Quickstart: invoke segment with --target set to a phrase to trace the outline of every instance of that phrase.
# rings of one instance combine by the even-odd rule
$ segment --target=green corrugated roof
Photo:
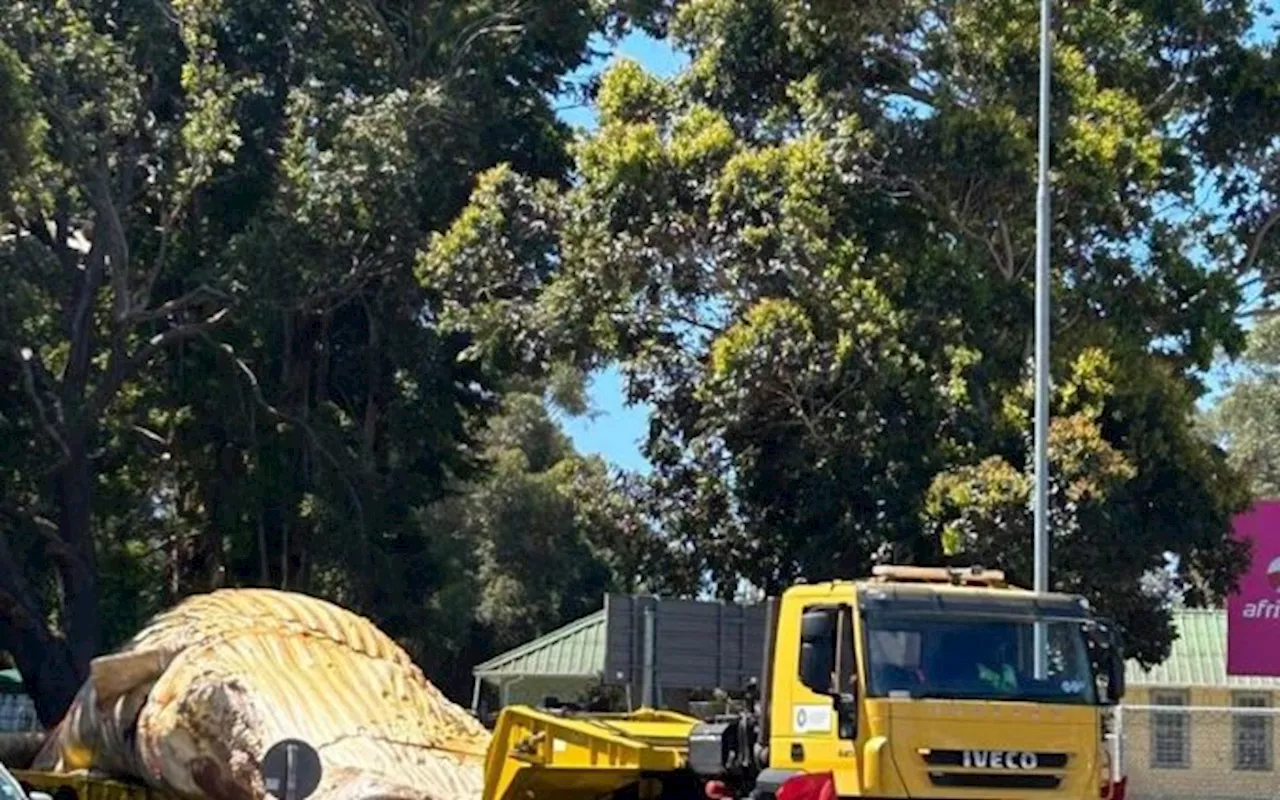
[[[473,676],[484,678],[527,676],[571,676],[598,677],[604,670],[606,615],[601,610],[549,633],[533,641],[488,660],[473,669]]]
[[[1165,662],[1145,672],[1134,661],[1128,664],[1126,677],[1129,684],[1150,686],[1253,687],[1280,688],[1280,678],[1244,676],[1229,676],[1226,671],[1227,629],[1227,612],[1220,610],[1196,609],[1175,611],[1174,623],[1180,636],[1172,645],[1170,656]]]

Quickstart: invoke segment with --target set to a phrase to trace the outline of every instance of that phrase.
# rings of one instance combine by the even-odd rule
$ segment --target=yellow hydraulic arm
[[[593,714],[578,716],[517,706],[505,708],[498,719],[486,758],[483,800],[539,800],[544,797],[559,800],[592,800],[634,787],[640,800],[657,796],[675,783],[692,779],[685,775],[688,736],[699,720],[673,712],[645,709],[627,714]]]

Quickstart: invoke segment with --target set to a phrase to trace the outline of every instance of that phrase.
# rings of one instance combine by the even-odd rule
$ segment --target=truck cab
[[[1098,798],[1105,779],[1104,711],[1123,695],[1123,656],[1112,628],[1093,616],[1084,598],[1060,594],[1038,594],[1007,585],[1000,571],[879,567],[870,579],[794,585],[774,603],[756,751],[759,770],[733,794],[772,799],[788,779],[800,774],[830,774],[839,797],[918,798]]]
[[[1106,708],[1119,702],[1124,690],[1122,651],[1113,627],[1095,617],[1081,596],[1032,592],[1009,585],[999,570],[881,566],[868,579],[796,585],[768,601],[761,677],[749,710],[702,721],[675,712],[644,709],[627,714],[576,713],[509,706],[500,714],[488,752],[483,800],[690,800],[836,800],[840,798],[927,798],[955,800],[1081,800],[1113,797],[1105,735]]]

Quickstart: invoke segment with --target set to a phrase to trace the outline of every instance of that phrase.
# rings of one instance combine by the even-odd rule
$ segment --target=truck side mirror
[[[1106,705],[1118,705],[1124,696],[1126,686],[1125,665],[1122,638],[1115,624],[1109,620],[1098,620],[1095,640],[1100,651],[1097,668],[1105,671],[1107,682],[1104,700]]]
[[[1108,680],[1108,699],[1111,704],[1119,704],[1125,694],[1126,687],[1125,660],[1122,641],[1119,631],[1113,626],[1109,627],[1110,641],[1108,665],[1109,669]]]
[[[832,676],[835,667],[836,643],[835,636],[837,613],[834,609],[816,609],[804,613],[801,620],[799,674],[801,682],[815,693],[829,696],[833,693]]]

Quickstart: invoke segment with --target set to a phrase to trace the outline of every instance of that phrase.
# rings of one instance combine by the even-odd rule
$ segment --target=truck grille
[[[1060,774],[1046,770],[1060,770],[1068,764],[1068,755],[1064,753],[987,750],[920,750],[919,754],[930,769],[928,773],[931,783],[936,787],[1051,790],[1060,786],[1064,777]],[[936,769],[946,767],[954,769]]]
[[[1036,789],[1047,790],[1056,789],[1061,783],[1062,777],[1051,774],[1032,774],[1028,775],[1016,774],[929,772],[932,785],[941,787],[964,788]]]

